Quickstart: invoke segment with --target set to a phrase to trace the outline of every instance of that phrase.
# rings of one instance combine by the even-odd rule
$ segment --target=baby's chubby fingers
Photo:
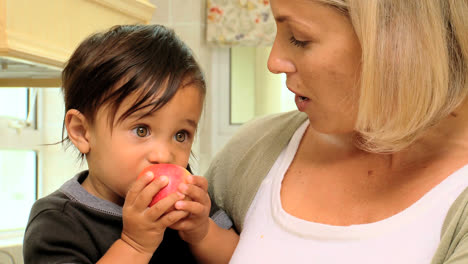
[[[170,212],[176,202],[185,198],[185,195],[179,192],[175,192],[162,199],[156,203],[144,213],[151,219],[155,219],[154,220],[158,219],[163,215]],[[185,217],[188,213],[184,213]]]
[[[209,196],[207,192],[207,181],[204,177],[198,176],[191,176],[192,179],[189,179],[188,184],[179,184],[179,191],[184,194],[190,199],[176,202],[175,207],[176,209],[186,211],[192,214],[191,218],[196,217],[202,217],[209,214],[211,203]]]
[[[174,206],[178,210],[184,211],[189,213],[194,217],[198,217],[206,215],[210,214],[209,213],[209,208],[207,205],[192,201],[183,200],[181,201],[177,201]]]
[[[140,192],[153,180],[154,176],[152,172],[147,172],[149,173],[146,173],[140,177],[135,181],[127,192],[125,200],[127,204],[133,204],[137,198]]]
[[[187,182],[190,184],[192,184],[199,187],[206,192],[208,191],[208,182],[206,178],[201,176],[195,175],[189,175],[187,178]]]
[[[206,179],[204,177],[191,175],[188,179],[187,184],[183,183],[178,186],[178,190],[192,200],[201,203],[205,205],[209,204],[210,200],[207,191],[208,184]]]
[[[153,180],[154,177],[152,172],[148,172],[145,174],[136,181],[127,194],[126,203],[129,198],[130,200],[130,204],[136,209],[140,211],[146,209],[150,203],[155,194],[157,193],[168,184],[169,180],[166,176],[163,176]]]
[[[168,213],[167,213],[161,217],[158,221],[159,223],[165,227],[169,227],[175,224],[185,218],[189,215],[189,212],[174,210]]]

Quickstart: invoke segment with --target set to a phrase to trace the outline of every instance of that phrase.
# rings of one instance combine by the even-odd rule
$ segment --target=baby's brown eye
[[[145,127],[137,127],[135,133],[136,131],[137,136],[142,137],[144,137],[148,135],[148,129]]]
[[[184,142],[186,139],[186,133],[184,132],[179,132],[177,133],[176,133],[175,137],[176,141],[180,142]]]

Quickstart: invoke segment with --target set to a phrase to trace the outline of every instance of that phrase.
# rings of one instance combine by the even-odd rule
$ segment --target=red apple
[[[178,165],[172,164],[153,164],[143,169],[143,170],[138,177],[140,177],[149,171],[153,172],[154,176],[154,180],[158,179],[159,177],[164,176],[168,177],[169,181],[167,185],[158,192],[153,198],[149,206],[150,207],[152,206],[160,200],[164,198],[170,194],[177,191],[178,187],[181,183],[187,183],[187,177],[192,174],[184,168]]]

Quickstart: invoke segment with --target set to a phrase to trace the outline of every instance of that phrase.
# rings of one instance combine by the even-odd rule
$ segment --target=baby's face
[[[203,98],[199,88],[194,85],[188,85],[179,89],[172,99],[165,105],[155,112],[148,114],[150,107],[139,110],[120,122],[116,122],[122,114],[133,105],[136,97],[130,96],[124,100],[117,112],[112,130],[108,122],[109,107],[102,107],[98,112],[93,127],[89,130],[90,152],[86,155],[89,168],[89,177],[95,178],[93,183],[99,182],[99,186],[94,186],[96,190],[100,190],[99,196],[114,203],[123,204],[123,199],[131,185],[136,179],[139,173],[148,165],[158,163],[171,163],[179,165],[185,168],[187,166],[196,130],[201,114],[203,103]]]

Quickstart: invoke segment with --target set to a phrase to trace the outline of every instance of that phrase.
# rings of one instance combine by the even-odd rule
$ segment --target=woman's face
[[[268,62],[268,69],[274,73],[287,73],[287,87],[296,95],[295,100],[299,110],[305,112],[308,116],[312,127],[319,132],[330,134],[352,133],[357,116],[359,92],[358,87],[361,57],[361,48],[357,37],[350,21],[345,15],[336,9],[313,0],[271,0],[271,8],[277,24],[277,33]]]

